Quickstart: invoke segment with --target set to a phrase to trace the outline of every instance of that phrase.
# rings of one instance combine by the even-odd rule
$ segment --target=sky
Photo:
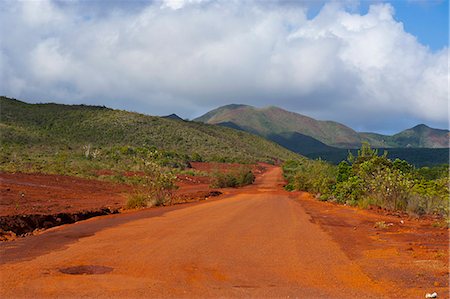
[[[338,1],[173,0],[110,1],[106,0],[59,0],[13,1],[0,1],[0,94],[33,103],[46,102],[99,105],[154,115],[176,114],[191,119],[219,106],[235,103],[252,105],[258,107],[277,106],[322,120],[338,121],[356,130],[392,134],[421,123],[438,128],[448,128],[448,53],[448,0]]]

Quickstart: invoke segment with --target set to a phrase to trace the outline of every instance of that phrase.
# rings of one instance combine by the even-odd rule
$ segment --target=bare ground
[[[50,229],[40,234],[0,244],[0,290],[5,298],[30,297],[175,297],[239,297],[384,298],[424,298],[426,292],[438,292],[440,298],[448,298],[448,228],[434,227],[435,219],[418,219],[359,209],[316,201],[309,194],[300,192],[288,193],[282,189],[281,169],[267,166],[268,172],[259,174],[255,185],[237,189],[222,189],[224,194],[212,200],[95,218],[77,223]]]

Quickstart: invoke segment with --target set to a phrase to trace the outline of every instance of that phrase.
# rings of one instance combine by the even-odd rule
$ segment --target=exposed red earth
[[[0,189],[1,198],[0,203],[0,215],[33,214],[48,214],[60,212],[64,212],[68,213],[75,212],[103,207],[121,208],[126,200],[126,194],[131,191],[131,186],[123,184],[116,184],[112,183],[66,176],[39,174],[7,173],[0,173],[1,184]]]
[[[16,234],[28,234],[37,229],[42,229],[86,219],[96,216],[117,213],[122,210],[126,203],[128,195],[133,192],[134,186],[67,176],[43,174],[9,173],[0,173],[0,240],[9,240],[14,239]],[[216,163],[194,162],[192,169],[201,171],[204,176],[179,175],[177,182],[178,188],[175,192],[174,204],[203,200],[220,195],[220,191],[210,188],[211,178],[207,175],[215,171],[228,172],[243,166],[233,163]],[[261,163],[252,167],[254,173],[259,176],[268,165]],[[115,172],[108,170],[99,170],[97,176],[114,176]],[[138,172],[125,172],[124,176],[138,176],[143,174]]]
[[[126,298],[149,297],[252,297],[345,298],[424,298],[426,293],[438,292],[440,298],[448,298],[448,228],[435,227],[436,219],[421,220],[401,215],[389,215],[375,211],[369,211],[317,201],[306,193],[284,191],[280,167],[266,166],[267,172],[258,174],[254,185],[236,189],[222,189],[223,194],[210,200],[98,217],[68,225],[51,228],[39,234],[0,244],[0,292],[4,298],[55,297],[73,298],[86,297],[119,297]],[[112,189],[105,185],[97,185],[98,194],[108,189],[111,198],[119,198],[126,191],[126,186],[117,185]],[[200,192],[209,183],[200,181],[191,191]],[[81,179],[79,190],[83,193],[87,188]]]
[[[71,213],[105,207],[113,209],[118,209],[122,208],[127,199],[127,195],[132,191],[133,187],[129,185],[67,176],[43,174],[9,173],[0,173],[0,216],[11,215],[45,214],[60,213]],[[179,175],[177,183],[178,189],[175,193],[183,198],[195,200],[198,193],[207,194],[210,190],[211,179],[207,176],[201,176]],[[192,168],[207,173],[215,171],[226,172],[243,166],[233,163],[216,163],[192,162]],[[260,175],[268,165],[261,163],[252,167],[255,175]],[[114,175],[113,171],[101,170],[98,175]],[[125,173],[129,176],[140,175],[139,173]]]

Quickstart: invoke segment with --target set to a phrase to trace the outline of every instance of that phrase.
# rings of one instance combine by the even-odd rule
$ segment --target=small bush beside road
[[[221,172],[217,171],[213,172],[212,176],[212,180],[211,187],[216,188],[236,187],[240,187],[254,183],[255,177],[253,173],[249,167],[240,167],[239,169],[228,172]]]

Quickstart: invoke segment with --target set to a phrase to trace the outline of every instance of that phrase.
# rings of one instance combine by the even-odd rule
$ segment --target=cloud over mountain
[[[341,4],[328,3],[311,19],[307,18],[308,5],[243,1],[155,1],[142,4],[121,4],[106,10],[106,2],[98,1],[88,6],[85,1],[57,2],[47,1],[1,2],[0,94],[30,100],[101,104],[154,114],[176,113],[184,117],[195,117],[209,109],[233,102],[262,106],[273,104],[322,119],[333,119],[362,130],[398,130],[420,122],[440,127],[448,127],[448,47],[434,52],[404,30],[402,23],[395,20],[395,11],[390,4],[372,5],[365,16],[353,11]]]

